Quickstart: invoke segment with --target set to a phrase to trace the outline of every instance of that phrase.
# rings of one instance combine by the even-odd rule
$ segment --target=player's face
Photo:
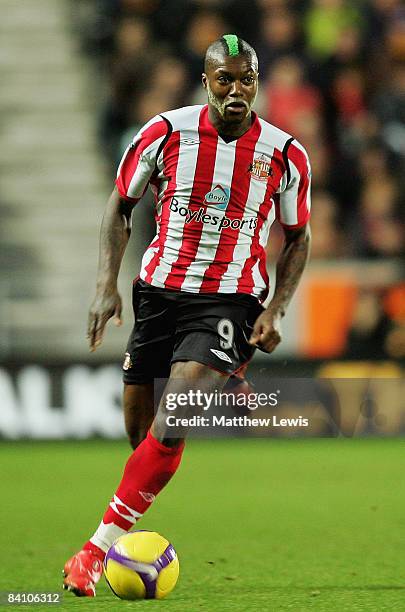
[[[203,75],[203,84],[207,91],[209,105],[215,109],[225,123],[242,123],[250,115],[251,109],[257,95],[258,81],[257,64],[245,56],[240,56],[236,57],[224,56],[212,66]]]

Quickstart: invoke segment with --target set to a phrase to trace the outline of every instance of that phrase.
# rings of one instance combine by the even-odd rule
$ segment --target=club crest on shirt
[[[209,206],[214,206],[220,210],[225,210],[229,202],[230,196],[230,189],[217,184],[212,190],[205,195],[204,202]]]
[[[251,174],[252,178],[262,181],[267,181],[269,177],[273,176],[273,171],[271,167],[271,161],[266,155],[262,155],[259,157],[254,159],[252,163],[249,165],[248,172]]]

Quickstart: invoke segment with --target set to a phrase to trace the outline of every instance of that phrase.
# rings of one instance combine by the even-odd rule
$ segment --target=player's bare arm
[[[99,257],[95,298],[90,308],[88,322],[88,335],[90,350],[94,351],[101,344],[106,324],[110,318],[114,317],[115,323],[120,326],[122,322],[121,316],[122,302],[117,287],[117,281],[122,259],[130,236],[132,204],[121,198],[115,187],[106,206],[102,221],[100,234]]]
[[[266,310],[256,320],[250,342],[269,353],[274,350],[281,340],[281,320],[285,314],[288,305],[297,287],[309,257],[311,240],[310,226],[308,222],[304,227],[292,230],[284,228],[285,238],[284,247],[277,262],[276,275],[276,284],[273,297]]]

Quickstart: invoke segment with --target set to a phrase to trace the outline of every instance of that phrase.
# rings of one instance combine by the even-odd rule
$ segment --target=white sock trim
[[[127,533],[127,531],[118,526],[113,523],[106,524],[102,521],[94,534],[90,539],[90,543],[91,542],[105,552],[107,552],[110,547],[117,538]]]
[[[136,520],[143,515],[131,508],[123,502],[115,495],[110,503],[110,507],[120,516],[129,522],[133,524],[137,521]],[[118,505],[125,509],[125,512],[118,508]]]

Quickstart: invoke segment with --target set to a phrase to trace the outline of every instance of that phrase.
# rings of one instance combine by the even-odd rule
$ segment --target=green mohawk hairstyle
[[[204,65],[205,73],[210,67],[214,67],[223,59],[224,55],[232,57],[245,56],[251,60],[254,65],[258,68],[258,62],[256,53],[249,43],[248,43],[234,34],[226,34],[212,43],[208,47],[205,57]]]
[[[232,34],[227,34],[223,36],[223,38],[227,46],[227,49],[230,56],[235,56],[239,55],[240,51],[239,50],[238,38],[236,35]]]

